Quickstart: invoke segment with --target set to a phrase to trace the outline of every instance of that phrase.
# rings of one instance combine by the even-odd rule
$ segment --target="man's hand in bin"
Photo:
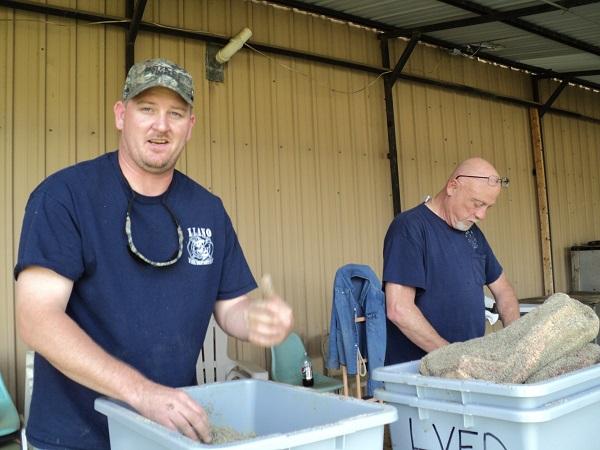
[[[157,384],[149,380],[147,380],[138,386],[136,399],[130,403],[143,416],[172,430],[177,431],[191,439],[209,444],[212,440],[212,434],[208,416],[204,409],[185,392],[177,389]]]

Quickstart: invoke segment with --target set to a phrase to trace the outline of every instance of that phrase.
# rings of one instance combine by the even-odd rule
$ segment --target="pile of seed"
[[[238,431],[230,427],[226,426],[212,426],[211,430],[213,439],[211,444],[221,444],[233,442],[243,440],[250,439],[256,437],[256,433],[252,432],[244,433]]]
[[[539,381],[597,363],[600,359],[600,347],[589,343],[598,335],[599,321],[597,316],[591,308],[565,294],[559,293],[550,297],[540,306],[505,328],[480,338],[448,345],[431,352],[421,360],[420,373],[426,375],[462,379],[479,379],[499,383],[527,383]]]

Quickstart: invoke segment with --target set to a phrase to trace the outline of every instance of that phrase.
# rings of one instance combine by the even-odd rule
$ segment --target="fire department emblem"
[[[193,265],[209,265],[213,263],[213,254],[214,246],[211,238],[212,236],[212,232],[210,228],[199,228],[193,227],[188,229],[189,238],[187,246],[188,254],[188,262]]]

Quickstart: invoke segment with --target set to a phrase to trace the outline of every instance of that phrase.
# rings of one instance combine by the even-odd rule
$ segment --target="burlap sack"
[[[550,297],[540,306],[505,328],[483,337],[449,345],[431,352],[421,360],[420,372],[425,375],[464,379],[474,378],[499,383],[522,383],[543,367],[556,360],[577,350],[594,339],[598,333],[599,319],[591,308],[565,294],[559,293]]]

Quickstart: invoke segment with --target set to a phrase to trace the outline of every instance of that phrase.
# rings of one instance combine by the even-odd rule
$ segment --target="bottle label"
[[[312,366],[311,362],[307,358],[303,363],[301,370],[302,374],[302,385],[306,387],[310,387],[313,386],[314,382],[313,377]]]
[[[303,375],[306,380],[310,380],[313,378],[312,369],[311,365],[306,363],[302,370]]]

